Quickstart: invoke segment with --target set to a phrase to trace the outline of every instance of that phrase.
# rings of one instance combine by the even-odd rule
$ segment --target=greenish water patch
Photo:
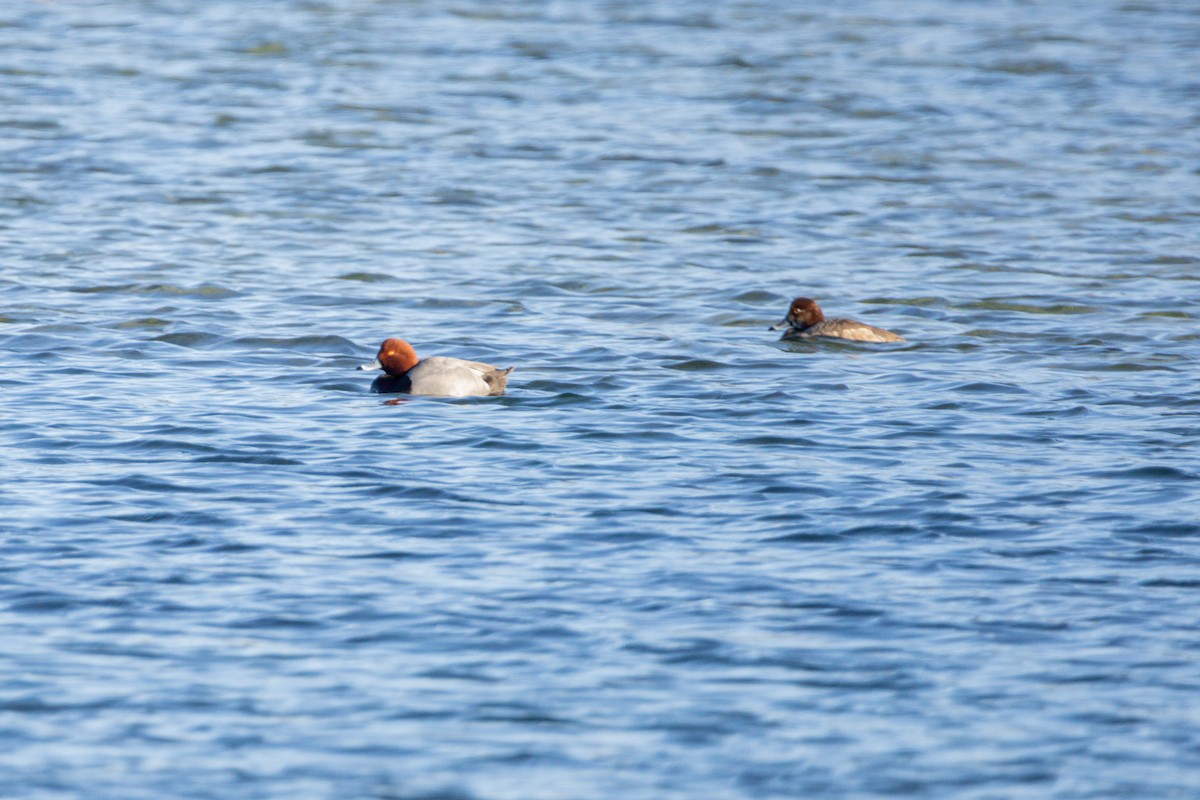
[[[1037,305],[1029,303],[1000,299],[987,299],[955,306],[963,310],[987,310],[1010,311],[1032,314],[1061,315],[1072,315],[1097,313],[1099,309],[1087,305],[1064,303],[1055,303],[1047,305]]]
[[[212,333],[194,332],[180,332],[167,334],[153,338],[152,341],[157,341],[189,348],[197,348],[213,344],[222,338]]]
[[[289,54],[289,48],[282,42],[273,40],[264,42],[255,46],[245,49],[243,52],[250,55],[265,56],[284,56]]]
[[[111,326],[112,328],[120,330],[127,329],[162,329],[174,323],[170,320],[153,317],[147,317],[121,322]]]
[[[393,276],[385,273],[369,272],[353,272],[337,276],[338,280],[352,281],[364,283],[377,283],[392,282],[398,280]]]

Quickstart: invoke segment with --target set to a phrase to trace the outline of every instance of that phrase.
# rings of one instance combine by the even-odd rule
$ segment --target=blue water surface
[[[1192,798],[1200,796],[1200,350],[1200,6],[1166,0],[785,3],[762,0],[631,2],[50,0],[0,4],[0,633],[0,797],[49,799],[284,798],[496,800],[762,798]],[[378,396],[356,366],[393,334],[419,351],[515,366],[506,396],[455,400]],[[908,338],[904,345],[780,341],[768,331],[796,294]]]

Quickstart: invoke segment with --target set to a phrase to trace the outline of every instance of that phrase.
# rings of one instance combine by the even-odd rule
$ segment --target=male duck
[[[387,374],[376,379],[372,386],[373,390],[383,392],[402,392],[417,395],[447,396],[454,397],[477,395],[500,395],[504,393],[509,374],[513,368],[501,369],[488,364],[449,357],[431,357],[419,360],[411,344],[397,338],[388,338],[381,344],[376,358],[373,362],[359,366],[358,370],[383,370]]]

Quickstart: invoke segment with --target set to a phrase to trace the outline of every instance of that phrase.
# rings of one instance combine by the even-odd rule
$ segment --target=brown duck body
[[[842,318],[826,319],[818,304],[809,298],[801,297],[794,299],[784,320],[774,326],[770,330],[784,330],[782,339],[791,340],[815,337],[827,337],[866,342],[905,342],[904,338],[890,331],[853,320]]]

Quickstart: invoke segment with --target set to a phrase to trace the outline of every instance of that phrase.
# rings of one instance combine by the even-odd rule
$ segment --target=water
[[[2,631],[0,678],[0,796],[28,798],[1050,798],[1190,798],[1200,795],[1198,421],[1200,12],[1184,2],[651,3],[319,2],[59,2],[0,7],[0,237]],[[354,368],[389,334],[407,337],[419,351],[516,365],[507,397],[386,402]],[[767,330],[795,294],[908,337],[907,346],[780,342]]]

